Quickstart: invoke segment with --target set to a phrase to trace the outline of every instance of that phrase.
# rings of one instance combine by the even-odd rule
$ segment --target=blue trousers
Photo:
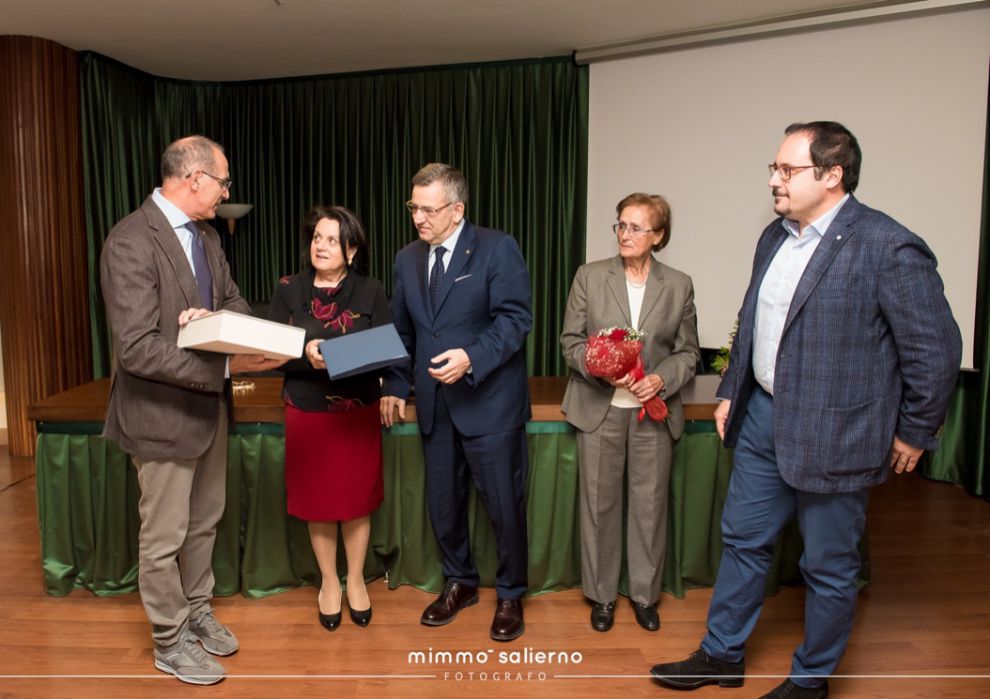
[[[857,593],[856,577],[861,564],[858,546],[864,530],[868,490],[838,494],[819,494],[797,491],[783,480],[775,463],[773,397],[757,387],[748,403],[747,411],[734,454],[734,467],[722,516],[723,553],[707,620],[708,632],[700,647],[711,656],[735,663],[743,658],[745,644],[757,621],[762,606],[766,576],[772,563],[772,550],[782,528],[796,513],[805,548],[799,563],[807,588],[805,606],[805,638],[792,657],[791,680],[804,687],[816,687],[835,669],[844,652],[853,624]]]
[[[518,599],[523,597],[527,589],[528,549],[525,496],[528,471],[528,450],[524,428],[471,437],[461,434],[452,422],[442,391],[438,391],[433,428],[429,434],[422,435],[426,473],[427,500],[430,517],[441,551],[443,573],[448,580],[475,586],[479,585],[479,574],[470,549],[468,517],[468,478],[472,479],[478,494],[492,522],[495,532],[499,563],[496,575],[496,588],[499,599]]]

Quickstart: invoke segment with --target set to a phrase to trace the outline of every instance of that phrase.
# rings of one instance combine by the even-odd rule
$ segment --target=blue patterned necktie
[[[435,261],[430,275],[429,286],[431,305],[434,312],[436,311],[440,301],[440,291],[445,271],[443,260],[443,255],[445,251],[445,247],[441,246],[435,249]]]
[[[193,234],[192,249],[193,269],[203,308],[213,311],[212,290],[212,274],[208,263],[203,236],[194,222],[190,221],[184,226]]]

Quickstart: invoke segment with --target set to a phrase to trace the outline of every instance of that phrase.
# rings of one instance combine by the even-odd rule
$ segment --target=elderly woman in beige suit
[[[653,255],[669,244],[671,227],[670,206],[662,196],[634,192],[616,205],[617,222],[613,227],[619,248],[617,256],[586,264],[578,269],[570,292],[560,342],[566,362],[572,370],[562,406],[568,421],[577,428],[580,481],[583,592],[592,601],[591,624],[596,631],[607,631],[612,627],[620,574],[623,477],[627,469],[628,494],[627,543],[629,594],[638,624],[648,631],[658,631],[660,622],[656,607],[660,595],[666,543],[667,498],[673,443],[683,433],[684,417],[678,390],[694,376],[699,350],[693,287],[689,276],[657,261]],[[643,361],[646,375],[637,382],[629,375],[610,382],[590,376],[585,365],[585,341],[601,330],[613,326],[632,327],[644,335]],[[637,420],[640,405],[657,394],[668,403],[669,414],[665,421]]]

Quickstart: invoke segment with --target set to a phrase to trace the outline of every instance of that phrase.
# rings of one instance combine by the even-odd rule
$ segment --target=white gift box
[[[263,354],[266,358],[281,359],[293,359],[302,356],[305,340],[305,329],[257,318],[227,310],[221,310],[191,321],[178,332],[177,347],[229,354]]]

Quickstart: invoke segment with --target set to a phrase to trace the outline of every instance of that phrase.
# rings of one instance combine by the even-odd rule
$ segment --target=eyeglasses
[[[418,206],[411,201],[405,203],[405,207],[410,214],[414,217],[418,212],[422,212],[427,218],[433,218],[436,214],[457,202],[450,202],[438,208]]]
[[[620,236],[627,232],[634,237],[639,237],[645,235],[646,233],[654,231],[656,229],[648,228],[644,229],[634,225],[629,225],[621,222],[612,225],[613,232],[618,236]]]
[[[807,169],[816,167],[815,165],[795,166],[784,164],[771,163],[767,165],[770,177],[777,173],[781,181],[785,182],[789,181],[794,173]]]
[[[204,170],[198,170],[198,171],[214,180],[219,184],[222,190],[229,191],[232,185],[232,180],[229,178],[223,179],[209,173]],[[188,177],[191,177],[195,172],[189,174]]]

